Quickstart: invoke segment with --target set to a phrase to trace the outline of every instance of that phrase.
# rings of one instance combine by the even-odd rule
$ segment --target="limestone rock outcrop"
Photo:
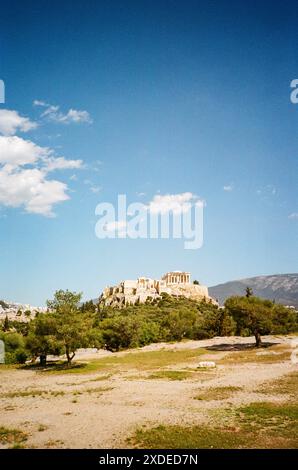
[[[135,280],[125,280],[121,282],[116,286],[110,286],[105,288],[100,298],[100,302],[106,306],[119,307],[123,307],[127,305],[134,305],[138,303],[144,303],[156,299],[160,299],[164,292],[172,296],[179,297],[184,297],[195,300],[200,301],[204,300],[216,304],[216,301],[209,296],[207,287],[202,285],[196,284],[190,282],[190,273],[179,271],[173,271],[165,274],[162,278],[157,280],[145,277],[140,277]]]
[[[7,315],[9,320],[14,321],[12,320],[26,322],[35,317],[36,312],[46,312],[47,309],[44,307],[34,307],[28,304],[22,304],[9,301],[0,300],[0,320],[4,320]]]

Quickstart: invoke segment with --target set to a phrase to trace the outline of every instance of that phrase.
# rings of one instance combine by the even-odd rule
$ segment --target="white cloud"
[[[0,136],[0,204],[10,207],[24,207],[27,212],[39,214],[46,216],[54,216],[53,207],[55,204],[69,199],[67,192],[68,189],[66,183],[48,178],[48,173],[56,169],[80,168],[82,165],[82,160],[68,160],[63,157],[55,157],[53,150],[46,147],[41,147],[30,141],[16,136]]]
[[[190,209],[193,204],[200,205],[205,204],[197,196],[190,192],[184,192],[186,193],[170,194],[162,195],[158,194],[154,196],[152,200],[149,203],[148,208],[151,213],[161,214],[166,213],[171,211],[175,214],[179,214],[182,212],[186,212]]]
[[[37,123],[33,122],[28,118],[20,116],[18,112],[13,110],[1,109],[0,112],[0,134],[6,135],[13,135],[19,131],[23,132],[27,132],[37,127]]]
[[[55,180],[47,180],[44,172],[39,169],[29,169],[19,168],[11,170],[4,167],[0,171],[0,204],[12,207],[19,207],[23,206],[27,212],[39,214],[50,217],[54,215],[51,207],[55,204],[66,200],[70,197],[66,194],[67,188],[66,184]]]
[[[288,218],[291,219],[298,219],[298,212],[294,212],[290,214],[289,214]]]
[[[57,106],[49,105],[46,109],[41,115],[41,117],[44,117],[48,116],[52,119],[57,116],[57,112],[59,111],[59,106]]]
[[[46,118],[59,123],[69,124],[70,123],[93,123],[90,115],[87,111],[83,110],[78,110],[71,108],[65,113],[60,111],[60,106],[56,105],[52,105],[41,100],[34,100],[33,105],[45,108],[40,117]]]
[[[223,186],[223,190],[227,192],[231,192],[233,189],[233,185],[229,184],[231,185],[225,185]]]
[[[49,157],[46,161],[46,169],[48,172],[50,171],[68,169],[78,169],[82,168],[83,164],[83,160],[70,160],[66,159],[63,157]]]
[[[59,122],[67,123],[74,122],[78,123],[81,122],[91,123],[92,121],[90,116],[88,112],[84,110],[79,110],[71,109],[64,115],[60,113],[59,114],[57,118]]]
[[[38,159],[45,158],[50,155],[51,151],[47,148],[43,148],[39,146],[28,140],[15,136],[0,136],[0,164],[6,164],[11,166],[15,166],[35,163]]]
[[[33,103],[34,106],[48,106],[48,104],[41,100],[34,100]]]

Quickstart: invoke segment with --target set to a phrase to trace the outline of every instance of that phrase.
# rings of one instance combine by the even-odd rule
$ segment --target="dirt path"
[[[0,369],[0,426],[22,430],[28,434],[27,447],[104,448],[127,447],[126,439],[136,428],[145,424],[176,423],[182,424],[205,423],[211,420],[209,411],[220,407],[235,406],[253,401],[264,401],[264,396],[258,393],[258,386],[262,383],[282,376],[298,368],[288,360],[284,360],[282,353],[291,352],[291,337],[266,337],[265,341],[271,343],[280,343],[279,350],[274,350],[275,346],[264,350],[265,355],[256,355],[256,362],[247,362],[239,361],[239,350],[244,349],[252,342],[252,338],[216,338],[204,341],[191,341],[173,344],[156,344],[145,347],[142,352],[171,350],[180,351],[199,348],[208,348],[205,355],[199,356],[197,361],[185,361],[168,365],[161,368],[155,367],[153,371],[195,371],[196,362],[211,358],[219,363],[215,370],[196,372],[185,380],[173,380],[148,378],[152,370],[143,371],[135,368],[133,362],[128,366],[118,368],[109,378],[106,371],[96,371],[85,374],[62,374],[44,373],[28,370]],[[207,391],[214,387],[240,387],[241,389],[225,400],[200,400],[194,399],[198,392]],[[83,351],[76,358],[81,360],[108,357],[111,353]],[[128,353],[124,352],[115,355],[120,358],[141,351],[136,350]],[[264,356],[273,358],[273,362],[262,362]],[[224,360],[235,353],[235,362]]]

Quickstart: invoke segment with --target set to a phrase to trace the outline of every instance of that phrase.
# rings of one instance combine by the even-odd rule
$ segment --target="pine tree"
[[[3,329],[3,331],[7,332],[5,331],[9,331],[9,322],[7,314],[4,320]]]
[[[253,294],[252,288],[248,287],[247,286],[245,291],[246,293],[246,297],[248,298],[254,295]]]

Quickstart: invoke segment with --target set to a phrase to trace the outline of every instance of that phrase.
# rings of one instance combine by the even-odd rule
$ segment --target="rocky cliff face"
[[[200,301],[205,300],[208,302],[216,303],[215,300],[210,297],[208,293],[208,288],[205,286],[195,285],[190,283],[188,284],[180,284],[168,286],[163,288],[162,292],[158,292],[154,289],[150,288],[134,289],[129,290],[123,289],[120,285],[113,288],[106,288],[100,298],[100,302],[106,306],[119,307],[123,307],[127,305],[133,305],[140,303],[150,302],[156,299],[160,299],[163,293],[176,297],[185,297],[194,300]]]
[[[223,305],[226,298],[235,295],[245,295],[245,288],[250,287],[252,288],[254,295],[275,301],[284,305],[293,306],[298,308],[298,276],[297,272],[292,274],[283,274],[263,276],[259,276],[232,281],[222,284],[210,287],[209,290],[210,295],[219,300],[219,305]]]

